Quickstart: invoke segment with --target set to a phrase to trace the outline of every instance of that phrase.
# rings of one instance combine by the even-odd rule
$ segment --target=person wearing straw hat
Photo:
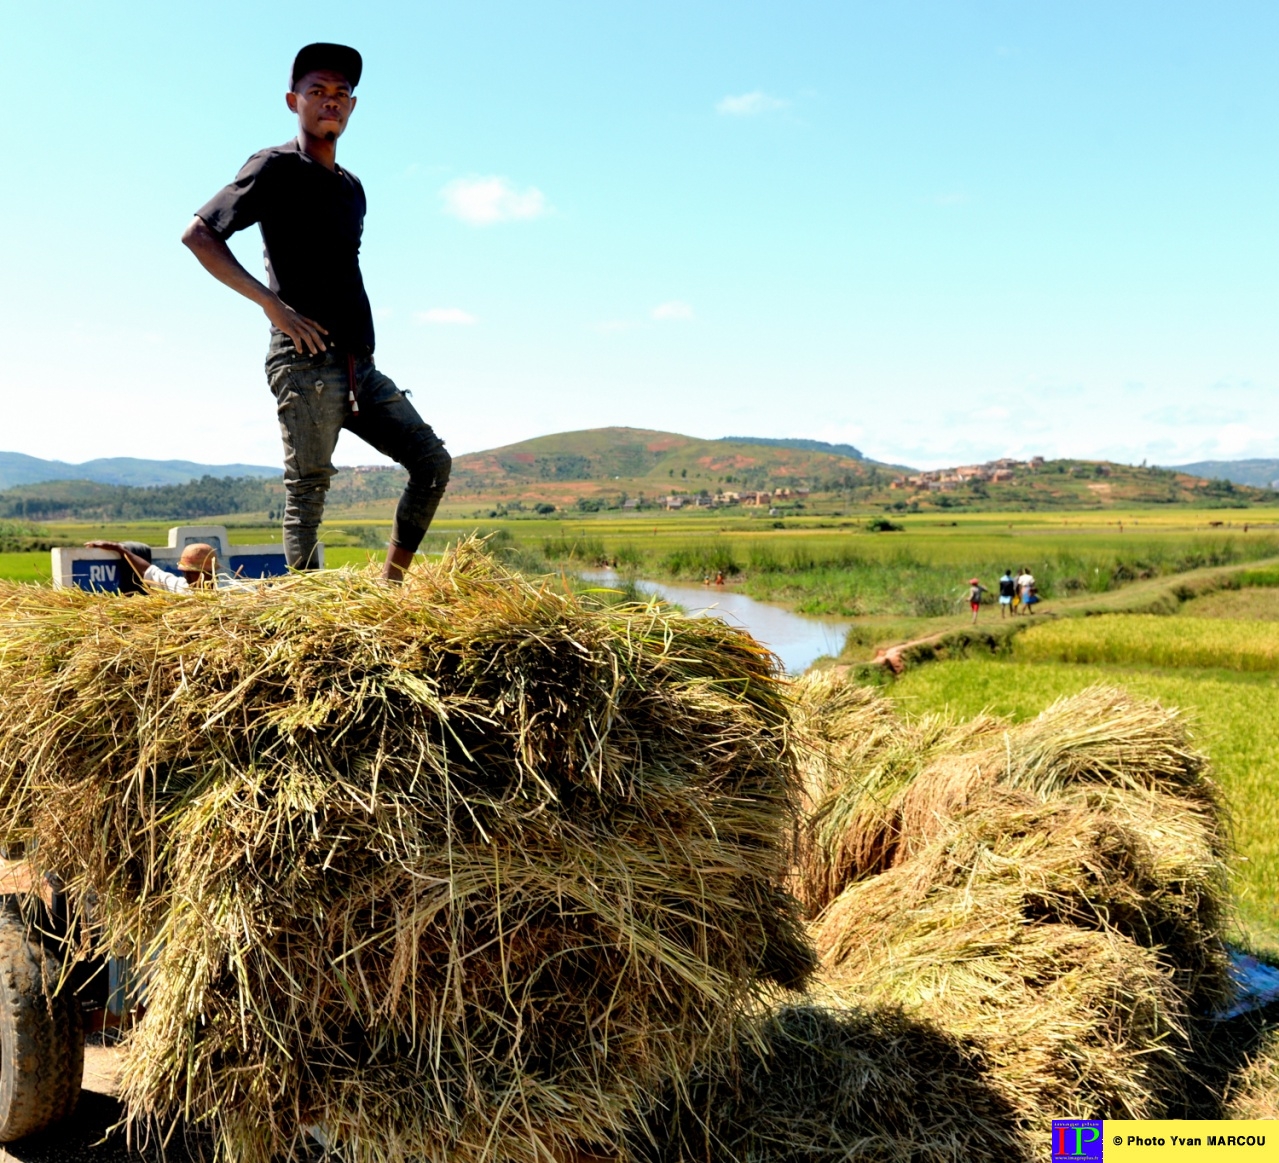
[[[336,162],[336,146],[357,103],[354,91],[362,75],[362,56],[350,46],[313,42],[297,52],[285,102],[298,121],[298,135],[288,143],[256,152],[232,182],[199,209],[181,239],[211,275],[262,308],[272,326],[265,371],[276,402],[284,449],[286,500],[283,523],[286,558],[291,568],[308,569],[316,565],[317,536],[334,467],[332,457],[340,432],[347,429],[408,470],[409,477],[395,513],[383,576],[399,582],[426,534],[448,483],[452,461],[441,440],[389,377],[374,367],[374,322],[358,260],[367,202],[360,180]],[[259,281],[238,262],[225,240],[255,223],[263,236],[268,284]]]
[[[985,587],[981,585],[980,580],[975,577],[969,580],[970,589],[968,599],[972,613],[972,623],[976,624],[981,603],[981,597],[983,593],[987,592]]]
[[[199,542],[189,544],[182,550],[177,565],[180,574],[176,575],[156,566],[124,543],[104,540],[85,542],[85,547],[119,553],[125,562],[143,583],[175,593],[188,593],[194,588],[213,588],[217,583],[216,552],[210,544]]]

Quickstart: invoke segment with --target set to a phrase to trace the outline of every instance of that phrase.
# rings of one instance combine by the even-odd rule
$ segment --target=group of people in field
[[[1015,578],[1011,568],[1005,570],[998,583],[998,596],[1001,618],[1024,614],[1033,615],[1035,606],[1039,601],[1036,580],[1027,567],[1023,566]],[[975,576],[968,583],[970,588],[968,599],[972,612],[972,622],[976,625],[983,594],[990,592]]]

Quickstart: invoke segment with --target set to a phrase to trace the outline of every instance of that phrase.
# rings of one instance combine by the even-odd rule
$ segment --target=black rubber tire
[[[58,981],[60,963],[55,954],[29,938],[20,918],[7,910],[0,910],[0,1143],[11,1142],[51,1126],[71,1114],[78,1101],[83,1080],[84,1052],[83,1020],[77,999],[67,990],[55,996],[51,993]]]

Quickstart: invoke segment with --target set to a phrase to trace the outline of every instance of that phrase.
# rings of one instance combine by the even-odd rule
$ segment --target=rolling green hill
[[[748,438],[705,440],[667,432],[616,427],[561,433],[456,458],[447,504],[549,503],[559,507],[617,507],[626,496],[657,504],[665,494],[710,494],[805,487],[808,498],[777,501],[777,508],[855,508],[913,512],[1004,509],[1104,509],[1119,506],[1245,507],[1279,500],[1275,492],[1162,468],[1069,459],[1028,462],[1002,461],[992,465],[923,473],[826,450],[833,446],[801,440],[759,442]]]
[[[1028,462],[1006,461],[922,473],[832,451],[818,441],[788,440],[767,443],[741,438],[708,440],[662,431],[613,427],[554,434],[456,458],[442,515],[471,517],[502,514],[674,508],[709,510],[726,506],[757,516],[1053,510],[1097,510],[1135,508],[1243,508],[1279,502],[1279,492],[1162,468],[1066,459]],[[282,479],[204,477],[184,484],[142,488],[78,481],[44,482],[0,490],[0,520],[35,521],[193,520],[216,517],[279,519],[284,500]],[[381,519],[389,517],[406,478],[399,467],[343,468],[332,481],[327,510],[330,517]]]
[[[870,460],[799,446],[817,442],[758,443],[738,438],[706,440],[668,432],[616,427],[553,434],[491,450],[460,456],[454,461],[452,491],[477,494],[502,493],[552,483],[625,481],[631,486],[649,485],[653,490],[671,487],[672,483],[714,490],[723,487],[765,488],[797,485],[842,487],[844,480],[861,482],[893,468]]]

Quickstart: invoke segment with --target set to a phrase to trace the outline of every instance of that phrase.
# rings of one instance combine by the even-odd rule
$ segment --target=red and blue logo
[[[1065,1119],[1052,1121],[1052,1163],[1100,1163],[1103,1159],[1103,1122],[1099,1120]]]

